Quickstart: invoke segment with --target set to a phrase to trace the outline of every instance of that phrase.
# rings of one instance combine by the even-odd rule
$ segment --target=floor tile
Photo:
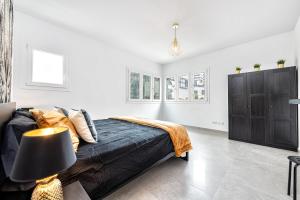
[[[191,138],[193,146],[193,150],[190,154],[190,161],[186,162],[181,159],[173,158],[158,166],[152,169],[140,177],[131,182],[106,198],[106,200],[116,199],[117,200],[183,200],[289,200],[293,199],[286,195],[287,189],[288,162],[287,155],[299,155],[299,153],[236,141],[228,140],[228,135],[222,132],[196,128],[189,128],[189,134]],[[297,189],[300,193],[300,182]],[[300,171],[298,174],[300,179]]]

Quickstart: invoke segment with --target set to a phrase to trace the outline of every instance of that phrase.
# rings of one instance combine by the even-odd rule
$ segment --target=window
[[[201,103],[207,103],[209,100],[209,69],[194,73],[184,73],[181,75],[176,76],[170,75],[171,76],[166,76],[164,84],[165,84],[165,100],[168,101],[172,101],[184,103],[188,102]]]
[[[147,75],[143,75],[143,99],[146,100],[150,100],[151,96],[151,76]]]
[[[140,93],[139,95],[140,89],[140,75],[139,73],[131,72],[130,75],[130,99],[131,99],[135,100],[140,99]]]
[[[198,101],[202,101],[207,100],[207,92],[206,87],[207,89],[206,82],[206,76],[205,72],[200,72],[202,73],[197,73],[193,75],[193,93],[192,91],[193,100]]]
[[[176,91],[175,93],[176,88],[176,84],[175,79],[174,77],[169,77],[167,78],[166,79],[166,100],[175,100],[176,96]]]
[[[189,75],[183,75],[178,77],[178,100],[184,101],[189,100]]]
[[[43,51],[37,50],[33,50],[32,67],[32,82],[39,83],[47,83],[52,84],[63,85],[64,81],[64,76],[63,78],[64,70],[64,61],[63,56],[50,53]]]
[[[128,101],[137,102],[143,102],[150,101],[148,102],[155,101],[160,101],[161,99],[161,78],[158,76],[153,76],[153,75],[141,72],[132,71],[128,71],[128,91],[127,95],[128,97]]]
[[[56,54],[36,49],[30,49],[30,59],[30,66],[29,70],[30,74],[29,74],[26,86],[42,87],[61,88],[66,88],[66,74],[65,59],[63,55]]]
[[[66,59],[64,55],[34,48],[27,46],[28,54],[28,64],[27,70],[28,74],[24,74],[26,75],[25,88],[30,89],[40,89],[51,90],[66,91],[68,90],[67,85],[67,76]]]
[[[158,77],[154,77],[154,81],[152,82],[154,82],[153,91],[153,99],[156,100],[160,100],[161,93],[160,90],[160,78]]]

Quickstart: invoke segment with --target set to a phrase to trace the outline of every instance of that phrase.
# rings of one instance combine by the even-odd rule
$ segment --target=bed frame
[[[0,140],[1,138],[2,133],[5,123],[11,119],[13,113],[16,109],[16,103],[12,102],[13,103],[8,103],[0,104]]]
[[[16,103],[12,102],[14,103],[10,103],[0,104],[0,139],[5,123],[8,122],[10,120],[13,114],[13,113],[16,109]],[[106,197],[127,184],[138,177],[142,175],[154,167],[164,162],[172,157],[175,157],[175,153],[173,152],[172,152],[160,160],[155,163],[151,166],[145,169],[141,172],[127,180],[123,183],[114,188],[102,198]],[[190,160],[189,159],[189,152],[186,152],[185,156],[181,157],[180,158],[186,161]]]
[[[149,167],[140,172],[136,175],[128,179],[121,184],[112,189],[111,191],[106,194],[102,197],[97,200],[102,200],[102,198],[104,198],[110,195],[119,189],[126,185],[130,182],[141,176],[153,168],[163,163],[169,159],[173,157],[175,157],[175,152],[171,152],[163,158],[159,160]],[[187,152],[186,151],[185,156],[181,157],[180,158],[186,161],[190,160],[189,159],[189,152]]]

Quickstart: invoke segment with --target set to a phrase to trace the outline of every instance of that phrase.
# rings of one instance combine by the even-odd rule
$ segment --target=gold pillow
[[[31,112],[36,121],[39,128],[56,127],[65,127],[69,129],[69,131],[71,138],[73,146],[75,152],[77,152],[78,147],[79,143],[79,138],[77,133],[72,123],[69,119],[69,118],[55,110],[52,110],[44,112],[44,111],[37,109],[32,109]]]

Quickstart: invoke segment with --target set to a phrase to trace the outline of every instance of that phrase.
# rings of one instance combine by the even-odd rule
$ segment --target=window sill
[[[163,103],[170,104],[207,104],[211,103],[208,101],[204,101],[206,100],[202,101],[195,101],[187,100],[189,101],[179,100],[167,100],[163,101]]]
[[[63,86],[56,86],[46,85],[30,84],[26,84],[24,85],[23,85],[22,89],[31,90],[49,91],[65,92],[69,92],[71,91],[69,87]]]
[[[126,103],[131,104],[159,104],[163,102],[160,100],[127,100]]]

